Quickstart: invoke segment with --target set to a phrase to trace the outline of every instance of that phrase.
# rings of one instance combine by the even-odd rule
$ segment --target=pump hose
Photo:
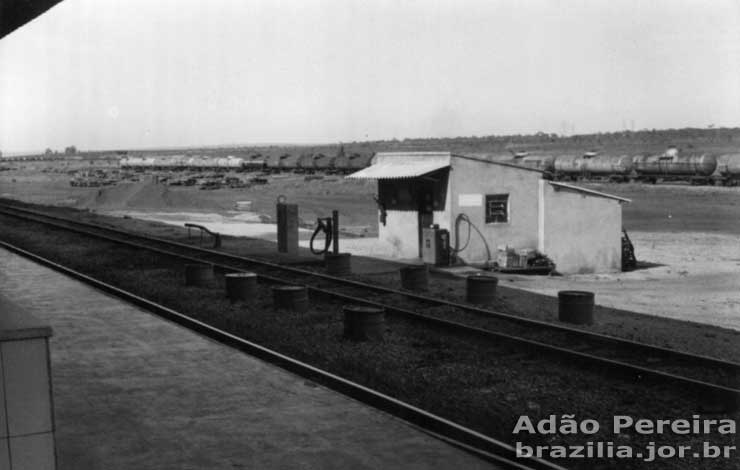
[[[471,235],[471,228],[472,224],[466,214],[459,214],[456,219],[455,224],[455,247],[450,251],[457,253],[464,251],[467,247],[470,241]],[[462,248],[458,248],[460,239],[459,232],[460,224],[463,220],[467,222],[468,226],[467,236],[467,240]]]
[[[328,252],[332,242],[332,230],[324,223],[322,219],[318,219],[318,224],[310,240],[310,251],[315,255],[320,255],[324,254]],[[314,242],[316,237],[321,230],[325,233],[325,245],[323,250],[319,251],[314,249]]]
[[[487,264],[492,262],[492,260],[490,248],[484,236],[476,226],[474,225],[466,214],[462,213],[456,217],[455,224],[455,247],[451,250],[456,254],[461,252],[467,248],[469,244],[471,235],[471,230],[475,230],[480,236],[486,250],[487,256]],[[461,222],[465,221],[468,225],[468,230],[467,239],[464,246],[462,248],[458,248],[459,244],[459,227]]]

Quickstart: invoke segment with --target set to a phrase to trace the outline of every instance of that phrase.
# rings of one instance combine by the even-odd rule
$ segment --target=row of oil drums
[[[707,183],[736,184],[740,181],[740,153],[718,155],[707,153],[679,154],[674,148],[661,154],[621,155],[610,155],[587,153],[583,155],[530,155],[514,159],[519,164],[540,169],[552,175],[555,179],[564,180],[602,179],[616,181],[643,181],[654,182],[659,181],[682,180]]]

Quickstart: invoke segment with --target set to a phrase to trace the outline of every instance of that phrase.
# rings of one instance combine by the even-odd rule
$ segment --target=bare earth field
[[[740,188],[704,187],[683,185],[587,184],[591,188],[629,198],[633,202],[624,206],[623,223],[632,238],[642,269],[627,273],[594,274],[553,277],[501,276],[503,285],[553,295],[559,290],[576,288],[595,291],[597,303],[605,306],[740,330]],[[259,217],[255,222],[271,222],[277,197],[281,195],[300,205],[300,215],[305,227],[313,227],[316,217],[328,217],[333,209],[338,209],[344,229],[365,238],[346,238],[341,241],[342,251],[388,258],[392,253],[382,250],[372,238],[377,232],[377,211],[371,196],[376,192],[375,182],[346,180],[336,175],[308,182],[300,174],[270,177],[270,184],[243,189],[206,191],[190,187],[170,187],[148,183],[127,183],[105,188],[71,188],[65,175],[18,170],[0,174],[0,196],[15,198],[30,202],[67,206],[115,214],[130,212],[210,213],[233,217],[235,201],[252,201],[252,209]],[[244,217],[244,233],[271,238],[262,228],[249,232],[249,217]]]

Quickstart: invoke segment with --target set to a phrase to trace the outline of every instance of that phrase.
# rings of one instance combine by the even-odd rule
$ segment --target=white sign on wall
[[[482,194],[458,194],[458,207],[482,207]]]

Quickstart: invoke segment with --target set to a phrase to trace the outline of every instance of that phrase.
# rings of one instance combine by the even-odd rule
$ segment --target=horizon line
[[[490,137],[501,138],[526,137],[534,137],[540,135],[555,135],[558,139],[589,136],[601,134],[609,134],[692,130],[714,131],[727,130],[740,130],[740,125],[733,127],[720,126],[716,127],[645,128],[637,130],[626,129],[613,131],[600,131],[577,134],[559,134],[555,132],[549,132],[539,131],[535,133],[521,134],[512,134],[467,135],[435,137],[430,136],[418,137],[389,138],[372,140],[346,140],[315,142],[265,142],[177,145],[150,146],[144,147],[116,147],[89,149],[77,149],[78,153],[83,152],[150,151],[160,151],[198,149],[227,149],[237,147],[298,147],[321,146],[332,146],[348,144],[358,144],[414,140],[478,139]],[[46,150],[10,150],[6,151],[1,148],[2,156],[19,156],[44,154]],[[58,154],[63,155],[65,151],[52,149]]]

